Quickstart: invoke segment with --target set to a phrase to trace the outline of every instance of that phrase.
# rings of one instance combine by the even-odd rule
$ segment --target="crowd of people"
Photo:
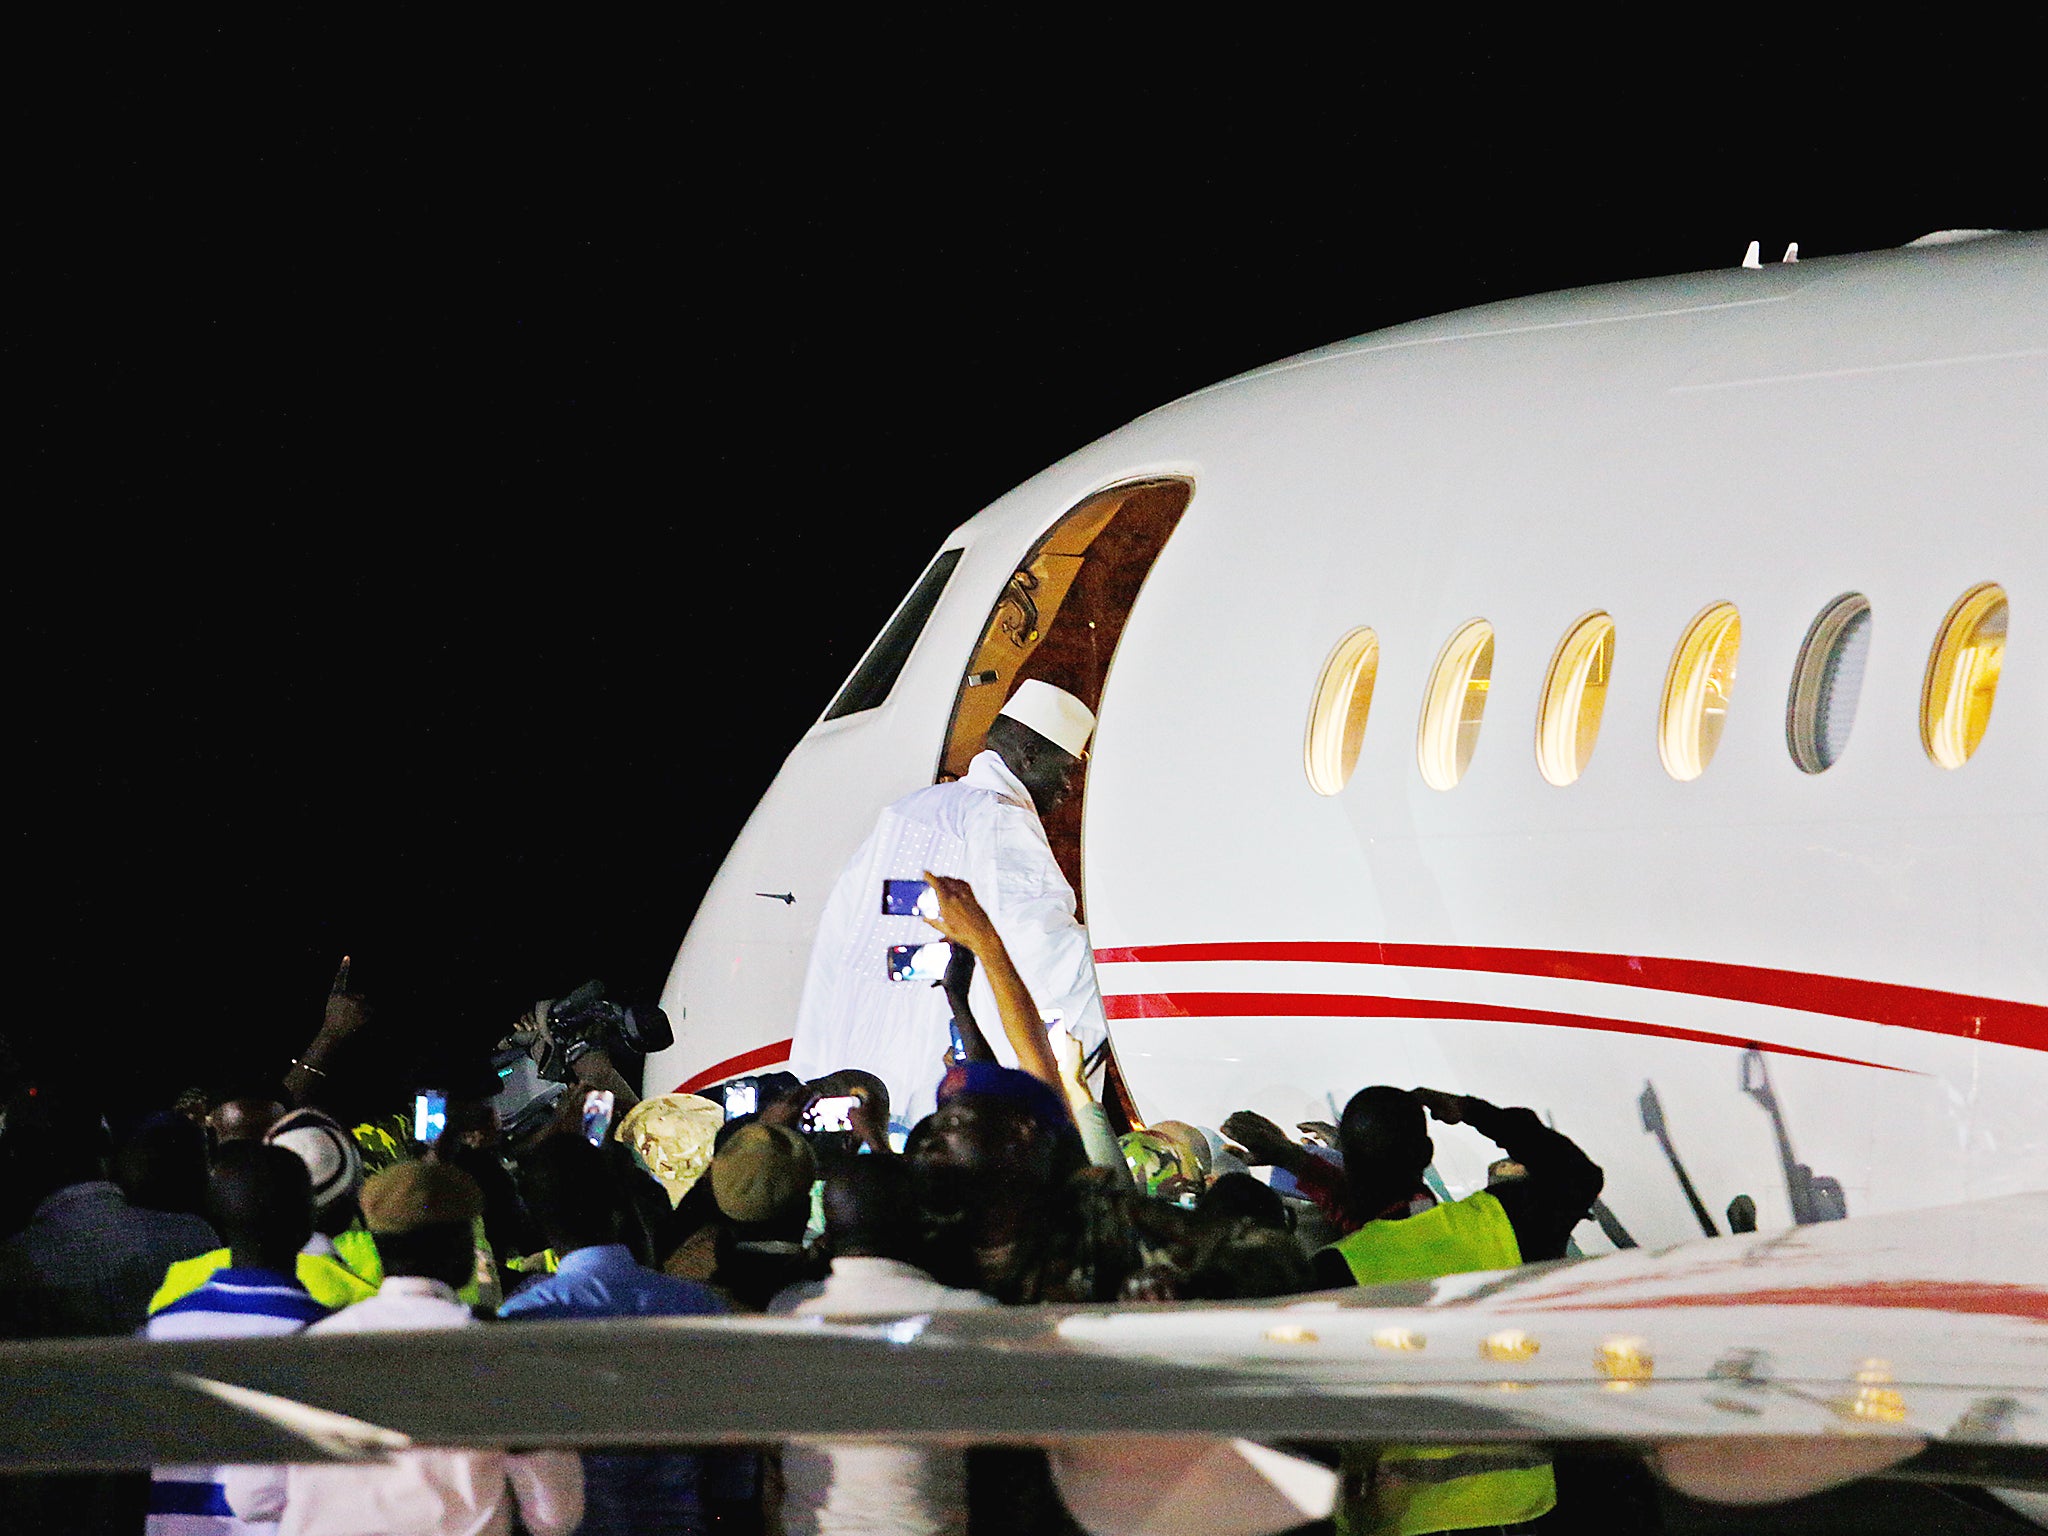
[[[1079,1043],[1044,1026],[992,923],[965,882],[928,875],[956,960],[943,983],[961,1038],[941,1064],[935,1111],[895,1134],[886,1084],[858,1068],[802,1083],[786,1073],[752,1079],[751,1110],[681,1093],[639,1100],[606,1052],[586,1051],[552,1114],[509,1139],[488,1096],[450,1096],[442,1136],[421,1146],[399,1116],[348,1127],[321,1105],[367,1009],[344,991],[274,1092],[182,1099],[112,1142],[93,1099],[58,1084],[33,1084],[9,1103],[0,1143],[12,1190],[31,1196],[0,1248],[0,1329],[13,1338],[136,1334],[159,1339],[506,1326],[619,1316],[866,1315],[1050,1303],[1266,1297],[1558,1257],[1602,1185],[1599,1168],[1532,1113],[1437,1091],[1371,1087],[1353,1096],[1338,1124],[1286,1130],[1247,1111],[1210,1130],[1172,1121],[1117,1132],[1089,1089]],[[791,1532],[1071,1529],[1040,1458],[1029,1453],[814,1443],[754,1449],[560,1453],[410,1452],[380,1466],[160,1467],[125,1518],[153,1536],[263,1532]],[[1401,1483],[1381,1457],[1367,1477],[1347,1472],[1353,1531],[1440,1529],[1416,1503],[1474,1495],[1454,1481]],[[1485,1195],[1439,1203],[1424,1186],[1430,1122],[1471,1124],[1505,1154]],[[1550,1506],[1551,1472],[1541,1457],[1493,1475],[1492,1525],[1534,1517]],[[119,1528],[120,1479],[64,1480],[64,1529]],[[970,1005],[969,975],[979,964],[1018,1067],[1001,1066]],[[594,1088],[623,1109],[594,1142],[583,1111]],[[824,1129],[821,1105],[847,1110]]]
[[[341,970],[317,1032],[270,1085],[185,1094],[114,1141],[92,1098],[61,1082],[26,1084],[0,1126],[0,1197],[17,1200],[0,1233],[0,1338],[143,1335],[154,1340],[545,1325],[554,1320],[658,1316],[868,1316],[1027,1305],[1262,1298],[1500,1268],[1561,1256],[1601,1189],[1602,1171],[1532,1112],[1432,1089],[1362,1088],[1335,1123],[1283,1128],[1247,1110],[1210,1129],[1172,1120],[1144,1125],[1102,1103],[1107,1032],[1086,935],[1042,824],[1078,776],[1095,717],[1072,693],[1030,680],[1011,695],[966,774],[898,800],[845,869],[821,922],[796,1029],[789,1071],[725,1084],[722,1102],[683,1092],[639,1099],[631,1050],[667,1039],[667,1023],[604,1004],[595,985],[531,1010],[503,1043],[515,1065],[453,1076],[403,1114],[346,1124],[333,1095],[369,1013]],[[145,1488],[113,1477],[15,1483],[16,1528],[180,1536],[495,1536],[512,1531],[820,1536],[1053,1536],[1076,1528],[1042,1452],[811,1441],[780,1446],[567,1452],[412,1449],[375,1464],[157,1468]],[[1555,1509],[1560,1468],[1533,1447],[1373,1447],[1346,1455],[1335,1522],[1343,1536],[1520,1526]],[[1501,1147],[1487,1189],[1454,1201],[1430,1193],[1431,1124],[1468,1124]],[[911,987],[895,962],[935,929],[947,947],[938,979]],[[973,877],[904,876],[911,855]]]

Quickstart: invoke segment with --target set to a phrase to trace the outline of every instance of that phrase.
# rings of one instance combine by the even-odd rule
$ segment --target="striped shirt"
[[[144,1337],[157,1340],[198,1340],[290,1334],[329,1314],[294,1278],[264,1269],[228,1267],[215,1272],[206,1283],[156,1312],[143,1328]],[[211,1466],[171,1466],[153,1470],[145,1536],[242,1536],[276,1528],[249,1526],[234,1517],[221,1486],[221,1468]]]

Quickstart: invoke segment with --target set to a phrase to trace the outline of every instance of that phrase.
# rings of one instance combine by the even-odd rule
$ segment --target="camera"
[[[589,1050],[600,1047],[613,1056],[653,1054],[673,1044],[673,1031],[660,1007],[638,1008],[622,1005],[605,997],[602,983],[593,979],[559,1000],[538,1004],[520,1023],[520,1027],[500,1044],[500,1049],[523,1046],[543,1079],[561,1084],[574,1080],[573,1065]]]

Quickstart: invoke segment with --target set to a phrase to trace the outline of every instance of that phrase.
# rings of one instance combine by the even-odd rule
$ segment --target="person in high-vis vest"
[[[278,1118],[261,1139],[295,1154],[307,1167],[313,1190],[315,1228],[296,1259],[296,1278],[317,1302],[329,1310],[341,1309],[376,1293],[384,1274],[372,1238],[360,1221],[356,1200],[363,1183],[363,1165],[355,1140],[336,1120],[316,1108],[301,1108]],[[153,1316],[199,1288],[230,1263],[229,1248],[223,1247],[170,1266],[148,1309]]]
[[[1603,1173],[1581,1150],[1526,1109],[1503,1109],[1479,1099],[1435,1090],[1370,1087],[1348,1102],[1338,1128],[1349,1198],[1359,1228],[1314,1256],[1315,1277],[1325,1286],[1384,1284],[1504,1268],[1563,1255],[1572,1228],[1587,1215],[1603,1184]],[[1512,1445],[1382,1447],[1369,1456],[1347,1457],[1344,1494],[1336,1517],[1339,1536],[1420,1536],[1424,1533],[1517,1525],[1540,1517],[1556,1504],[1556,1485],[1548,1455],[1536,1448]],[[1496,1142],[1523,1171],[1522,1176],[1456,1201],[1437,1203],[1424,1186],[1424,1172],[1434,1156],[1425,1113],[1446,1124],[1466,1123]]]

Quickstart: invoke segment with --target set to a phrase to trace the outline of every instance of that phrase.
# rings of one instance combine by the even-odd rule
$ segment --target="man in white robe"
[[[806,1081],[849,1066],[871,1071],[888,1083],[894,1123],[908,1127],[933,1110],[952,1015],[942,989],[926,982],[889,980],[886,953],[893,946],[933,942],[937,937],[920,917],[883,912],[884,882],[921,880],[925,871],[967,879],[992,920],[1039,1009],[1058,1016],[1094,1061],[1107,1036],[1088,933],[1076,920],[1076,899],[1050,848],[1040,817],[1064,798],[1094,726],[1094,717],[1079,698],[1036,679],[1018,686],[962,779],[916,791],[882,810],[876,828],[844,869],[826,905],[812,952],[792,1045],[790,1069]],[[1003,1064],[1016,1065],[985,979],[977,973],[970,996],[975,1017]]]

